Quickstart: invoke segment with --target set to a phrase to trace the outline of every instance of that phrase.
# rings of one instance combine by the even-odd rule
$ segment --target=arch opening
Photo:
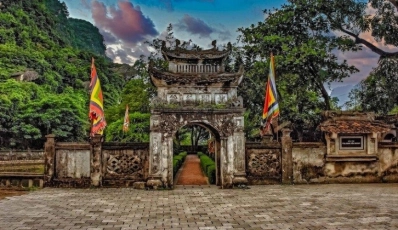
[[[182,155],[186,154],[184,161],[181,165],[177,165],[180,169],[173,174],[173,179],[174,185],[220,185],[220,155],[221,141],[219,132],[212,126],[204,122],[199,122],[190,122],[178,128],[173,135],[173,159],[175,158],[179,159],[179,156],[182,152]],[[173,168],[175,167],[176,161],[173,160]]]

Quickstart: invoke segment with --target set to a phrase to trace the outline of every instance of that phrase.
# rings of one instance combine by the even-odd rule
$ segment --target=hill
[[[90,77],[91,58],[94,57],[98,75],[104,92],[105,106],[116,104],[120,101],[120,97],[125,81],[121,75],[113,71],[115,65],[105,55],[105,48],[102,37],[97,28],[90,23],[82,20],[68,18],[68,12],[65,4],[55,0],[1,0],[0,11],[0,148],[42,148],[47,134],[53,133],[62,141],[77,141],[86,139],[89,126],[87,117],[89,94],[87,88]]]

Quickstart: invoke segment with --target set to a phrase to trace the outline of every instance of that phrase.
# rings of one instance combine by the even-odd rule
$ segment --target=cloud
[[[198,35],[200,39],[201,38],[210,38],[211,33],[212,34],[218,34],[218,38],[222,40],[227,40],[232,36],[230,32],[221,25],[222,29],[218,29],[209,25],[205,22],[199,18],[195,18],[187,14],[185,14],[183,18],[179,20],[177,24],[176,25],[176,29],[180,31],[185,31],[193,35]]]
[[[201,37],[209,37],[211,33],[215,32],[216,30],[208,25],[202,20],[197,18],[193,18],[193,17],[187,14],[184,15],[184,16],[176,25],[179,30],[185,30],[190,33],[194,35],[198,35]]]
[[[92,16],[95,24],[100,30],[109,32],[116,38],[124,42],[132,43],[136,43],[145,40],[147,36],[156,36],[158,33],[151,19],[147,17],[145,17],[139,7],[134,7],[132,3],[118,0],[117,4],[117,8],[114,6],[108,7],[103,3],[96,1],[92,1]]]
[[[158,8],[167,10],[168,11],[174,11],[174,4],[180,2],[194,2],[192,1],[199,2],[207,2],[211,3],[215,1],[216,0],[136,0],[135,2],[142,5],[158,7]]]

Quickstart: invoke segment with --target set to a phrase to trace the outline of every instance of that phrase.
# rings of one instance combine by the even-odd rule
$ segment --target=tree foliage
[[[300,139],[304,130],[310,129],[315,130],[320,110],[327,110],[336,107],[335,100],[329,97],[326,86],[329,82],[340,81],[357,71],[356,67],[348,65],[346,61],[338,61],[334,51],[339,49],[344,51],[349,50],[355,51],[359,49],[350,39],[331,35],[331,28],[327,24],[324,17],[317,16],[317,6],[323,5],[323,1],[290,1],[279,9],[265,10],[266,20],[250,27],[238,29],[242,33],[241,40],[244,44],[241,55],[244,59],[247,74],[240,91],[245,100],[245,104],[249,109],[252,115],[249,120],[259,122],[263,107],[264,93],[269,67],[269,57],[272,52],[275,56],[276,76],[276,83],[280,99],[281,121],[290,121],[294,126],[294,130]],[[310,4],[302,5],[301,2],[311,2],[316,5],[310,6]]]
[[[103,39],[96,28],[88,23],[69,19],[66,5],[56,0],[33,0],[29,1],[17,0],[2,0],[0,10],[0,125],[1,147],[26,148],[42,148],[47,134],[54,133],[59,140],[70,141],[85,140],[88,134],[88,102],[89,98],[88,85],[90,80],[91,58],[94,57],[98,75],[101,81],[105,102],[105,108],[118,103],[125,81],[123,76],[113,71],[116,64],[111,63],[104,55]],[[11,77],[23,75],[29,72],[38,75],[32,82],[18,82]],[[83,31],[93,38],[88,41],[78,41],[75,35]],[[88,43],[95,44],[88,47]]]

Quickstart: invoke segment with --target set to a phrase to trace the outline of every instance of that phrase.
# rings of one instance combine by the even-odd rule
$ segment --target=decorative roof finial
[[[211,44],[213,45],[213,49],[216,50],[217,49],[216,46],[217,41],[215,40],[213,40]]]
[[[175,40],[176,43],[175,48],[178,49],[180,44],[180,40],[178,39]]]

